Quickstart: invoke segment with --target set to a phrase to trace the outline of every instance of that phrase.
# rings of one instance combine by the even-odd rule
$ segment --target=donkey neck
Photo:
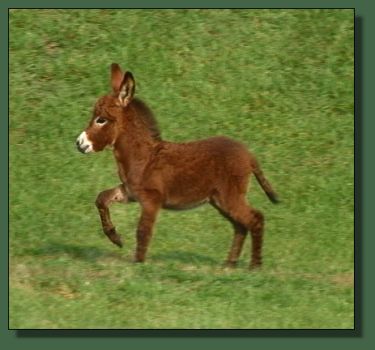
[[[124,129],[123,132],[118,138],[114,145],[113,152],[118,165],[121,179],[123,182],[134,183],[138,182],[141,178],[146,166],[151,159],[157,146],[161,141],[156,140],[144,130],[140,129],[136,126],[127,124],[129,125]]]

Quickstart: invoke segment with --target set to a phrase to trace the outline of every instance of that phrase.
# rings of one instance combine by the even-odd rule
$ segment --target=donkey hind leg
[[[262,247],[263,241],[264,221],[263,214],[259,211],[249,206],[244,196],[242,198],[238,198],[233,199],[229,198],[226,200],[220,200],[219,205],[222,211],[235,222],[250,231],[252,240],[252,246],[250,266],[251,269],[260,267],[262,263]],[[237,234],[235,233],[231,252],[228,258],[232,258],[231,253],[233,253],[233,257],[236,257],[236,251],[243,243],[244,239],[238,238]]]
[[[157,201],[148,201],[141,203],[142,209],[141,216],[139,221],[136,235],[137,243],[135,257],[135,262],[144,262],[149,244],[152,236],[154,223],[155,223],[157,215],[162,205]]]
[[[247,233],[247,229],[242,224],[235,222],[232,223],[232,224],[234,228],[234,234],[232,243],[225,265],[228,267],[234,267],[236,266],[242,250]]]
[[[116,230],[110,218],[109,205],[115,202],[121,202],[125,203],[129,200],[122,184],[117,187],[103,191],[98,195],[95,203],[98,209],[100,216],[103,229],[104,232],[111,242],[120,247],[124,246],[123,245],[122,240],[119,234],[117,234]]]
[[[222,216],[226,218],[232,225],[234,229],[234,232],[232,244],[228,254],[227,260],[225,262],[225,267],[234,267],[236,266],[243,247],[244,242],[248,231],[246,227],[241,224],[237,222],[219,207],[215,202],[216,201],[211,201],[212,206],[216,208]]]

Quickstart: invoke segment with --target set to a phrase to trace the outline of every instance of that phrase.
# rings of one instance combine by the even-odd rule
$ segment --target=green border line
[[[369,332],[369,325],[374,324],[374,314],[369,310],[374,310],[374,303],[370,297],[374,291],[374,281],[369,268],[374,259],[369,250],[374,239],[370,232],[374,225],[370,215],[372,186],[371,181],[375,172],[370,160],[371,155],[369,151],[374,142],[370,134],[375,122],[370,113],[373,106],[370,92],[374,91],[374,82],[370,80],[374,69],[371,65],[375,55],[370,45],[371,35],[374,31],[374,13],[371,9],[372,3],[364,0],[350,1],[304,1],[300,0],[272,1],[228,1],[218,0],[213,4],[209,1],[148,1],[143,0],[122,2],[110,0],[105,2],[80,0],[76,1],[10,1],[6,0],[1,2],[0,21],[1,25],[2,45],[8,45],[8,29],[7,24],[9,8],[170,8],[232,8],[355,8],[356,18],[356,84],[355,132],[356,148],[356,199],[355,203],[356,219],[356,254],[360,262],[356,269],[356,284],[359,276],[363,283],[357,296],[356,315],[358,328],[354,337],[352,331],[332,331],[324,335],[311,331],[299,332],[280,331],[272,333],[254,332],[247,336],[234,332],[231,337],[226,337],[225,331],[218,331],[212,336],[208,337],[205,331],[197,338],[193,332],[174,334],[166,331],[144,332],[133,332],[124,337],[122,333],[110,333],[100,336],[100,331],[96,331],[92,334],[78,332],[74,333],[67,331],[39,331],[32,334],[7,330],[8,312],[2,313],[1,343],[9,349],[33,348],[40,349],[64,349],[68,346],[90,347],[92,349],[100,349],[104,346],[109,346],[113,349],[126,347],[139,349],[158,348],[166,349],[200,347],[222,349],[233,347],[244,349],[252,346],[261,349],[314,349],[318,347],[348,349],[368,349],[373,347],[375,336]],[[8,247],[9,193],[8,189],[9,169],[5,165],[1,174],[1,209],[2,247]],[[0,152],[1,160],[9,166],[8,141],[8,80],[2,79],[3,90],[1,106],[3,110],[0,129],[2,146]],[[8,310],[8,282],[2,284],[3,291],[2,295],[3,309]],[[7,251],[4,251],[1,267],[4,276],[8,276]],[[2,76],[8,76],[8,55],[1,64]]]

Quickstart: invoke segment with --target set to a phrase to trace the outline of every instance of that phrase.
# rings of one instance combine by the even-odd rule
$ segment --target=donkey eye
[[[106,119],[102,117],[98,117],[96,120],[96,123],[99,124],[103,124],[107,122],[107,120]]]

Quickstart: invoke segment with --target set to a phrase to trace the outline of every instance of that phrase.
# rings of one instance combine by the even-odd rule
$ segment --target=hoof
[[[120,235],[116,232],[115,228],[113,228],[109,230],[105,232],[105,233],[110,240],[110,241],[116,245],[121,248],[123,247],[123,243]]]
[[[237,261],[225,261],[223,266],[225,267],[223,268],[228,268],[233,269],[237,267]]]
[[[260,269],[262,264],[259,262],[255,263],[251,263],[249,267],[249,270],[252,271],[256,271]]]
[[[124,247],[123,246],[123,243],[121,238],[119,235],[114,239],[113,240],[111,239],[112,242],[120,248]]]

